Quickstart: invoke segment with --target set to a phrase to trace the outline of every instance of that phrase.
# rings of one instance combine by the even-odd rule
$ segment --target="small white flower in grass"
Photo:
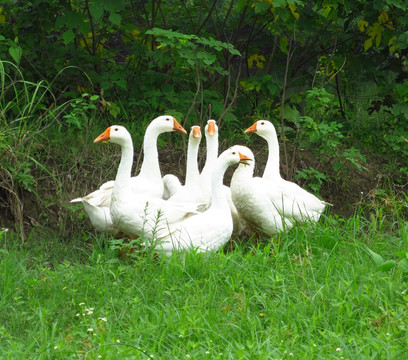
[[[77,317],[81,315],[82,314],[78,313],[76,315]]]
[[[205,352],[207,355],[211,353],[208,351]]]
[[[313,344],[313,347],[317,347],[317,345],[315,344]]]
[[[188,358],[190,358],[190,355],[188,354],[185,356]]]
[[[387,337],[391,336],[391,334],[387,332],[386,335]]]
[[[105,317],[99,317],[98,319],[104,322],[107,322],[107,318]]]
[[[102,356],[100,355],[98,355],[98,358],[102,358]]]
[[[341,348],[337,347],[336,350],[337,352],[341,351]]]
[[[58,346],[54,346],[54,350],[58,349]]]
[[[92,332],[95,330],[92,328],[88,328],[87,330],[88,332]]]
[[[289,353],[289,356],[294,356],[293,353]]]
[[[120,340],[118,339],[115,341],[118,343],[120,343]]]
[[[84,304],[86,303],[82,302],[77,305],[81,306],[86,305]]]
[[[224,353],[220,353],[219,356],[222,356],[223,354]]]

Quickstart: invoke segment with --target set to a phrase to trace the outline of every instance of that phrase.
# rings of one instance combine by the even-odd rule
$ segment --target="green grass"
[[[33,240],[23,247],[10,235],[1,239],[0,257],[0,359],[61,359],[70,358],[93,359],[299,359],[402,359],[406,357],[408,345],[408,275],[398,261],[397,251],[408,251],[408,225],[402,222],[387,232],[357,214],[349,220],[330,215],[315,226],[300,226],[281,236],[279,243],[267,241],[255,248],[247,244],[225,253],[192,254],[181,253],[169,258],[154,259],[148,256],[135,260],[122,258],[106,244],[106,239],[91,236],[85,243],[81,238],[64,244],[57,239]],[[381,271],[367,250],[367,246],[385,259],[396,261],[389,271]]]

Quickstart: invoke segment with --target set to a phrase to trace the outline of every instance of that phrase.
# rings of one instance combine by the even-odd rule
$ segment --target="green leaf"
[[[275,96],[277,92],[278,86],[270,82],[267,83],[267,88],[269,92],[269,93],[271,96]]]
[[[104,12],[104,8],[98,4],[90,4],[90,10],[91,14],[94,19],[98,20],[103,17]]]
[[[364,51],[366,51],[370,48],[372,47],[373,43],[373,38],[369,37],[371,38],[367,38],[369,39],[365,40],[364,45]]]
[[[382,256],[376,253],[370,249],[371,248],[366,247],[366,251],[370,254],[374,261],[377,266],[378,267],[384,264],[385,262]]]
[[[255,13],[258,14],[265,13],[270,7],[270,5],[266,2],[256,2],[255,5]]]
[[[72,29],[69,29],[62,34],[62,38],[65,45],[67,45],[73,41],[75,37],[75,35]]]
[[[109,17],[109,19],[114,25],[119,26],[120,26],[121,22],[121,16],[119,14],[115,13],[111,13]]]
[[[394,6],[403,10],[408,10],[408,4],[406,0],[386,0],[386,3],[389,5]]]
[[[407,272],[408,272],[408,259],[403,259],[399,261],[399,265],[402,271]]]
[[[408,252],[406,251],[400,250],[402,251],[399,251],[395,252],[396,255],[402,259],[407,259],[408,261]]]
[[[382,265],[378,266],[377,270],[381,271],[386,272],[395,267],[396,264],[395,261],[392,261],[391,260],[384,262]]]
[[[280,39],[280,48],[282,52],[286,54],[288,53],[288,49],[287,48],[289,43],[287,38],[284,36],[283,35]]]
[[[22,52],[21,48],[18,46],[14,46],[9,48],[9,53],[11,57],[12,57],[16,64],[18,64],[19,63],[21,58]]]
[[[393,104],[392,108],[391,109],[392,114],[396,116],[403,115],[406,119],[408,116],[408,104],[402,103],[398,103],[400,104]]]

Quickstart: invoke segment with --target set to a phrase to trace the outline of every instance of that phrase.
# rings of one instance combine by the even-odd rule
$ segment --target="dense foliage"
[[[216,119],[229,142],[233,142],[252,121],[261,118],[270,118],[279,128],[283,149],[282,161],[288,177],[309,182],[311,188],[317,192],[325,181],[346,183],[351,171],[365,171],[368,153],[384,158],[396,184],[403,187],[407,184],[408,166],[408,20],[406,16],[408,4],[405,0],[320,0],[316,1],[294,0],[161,1],[103,0],[3,0],[0,5],[0,58],[8,60],[1,63],[1,130],[0,187],[5,204],[13,203],[13,214],[22,224],[21,191],[35,191],[36,178],[31,169],[47,171],[39,143],[44,130],[60,134],[78,132],[89,128],[93,117],[105,123],[141,121],[145,123],[158,114],[170,113],[183,120],[183,125],[202,124],[211,117]],[[297,168],[291,159],[302,156],[298,149],[309,149],[318,161],[311,167]]]

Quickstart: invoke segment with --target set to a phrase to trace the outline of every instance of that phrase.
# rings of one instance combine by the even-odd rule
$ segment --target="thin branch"
[[[237,76],[236,76],[234,93],[232,98],[227,107],[226,105],[228,100],[228,96],[230,89],[230,82],[231,76],[229,75],[228,78],[228,87],[227,92],[224,103],[224,108],[220,115],[218,120],[219,126],[221,125],[221,121],[223,117],[229,110],[235,102],[237,97],[238,88],[239,88],[238,84],[240,77],[242,65],[242,61],[239,67]],[[230,69],[228,69],[228,71],[230,74]]]
[[[274,56],[276,50],[277,44],[278,35],[276,34],[274,37],[274,42],[273,46],[272,51],[269,57],[268,62],[265,69],[265,73],[268,74],[271,66],[272,64],[272,60]]]
[[[194,26],[194,21],[189,10],[187,6],[186,6],[184,1],[180,1],[188,16],[190,20],[190,25],[192,29]]]
[[[201,88],[201,77],[198,68],[197,69],[197,88],[195,93],[194,98],[186,115],[183,121],[183,125],[184,125],[194,107],[195,107],[197,100],[197,98]]]
[[[230,14],[231,14],[232,8],[234,4],[235,0],[232,0],[229,7],[227,11],[227,13],[224,18],[224,20],[221,27],[221,30],[224,34],[224,31],[225,25]]]
[[[248,8],[249,7],[248,3],[244,8],[241,14],[240,19],[233,38],[232,43],[235,44],[238,38],[239,33],[242,27],[242,24]]]
[[[195,32],[195,35],[198,35],[199,33],[205,25],[210,18],[215,8],[217,1],[218,0],[214,0],[212,5],[207,15],[207,16],[203,22]]]
[[[152,20],[151,27],[153,28],[156,21],[158,11],[159,11],[161,0],[158,0],[157,2],[156,9],[154,6],[154,2],[153,0],[152,9]]]
[[[164,28],[167,29],[167,25],[165,16],[161,6],[161,5],[160,1],[158,5],[160,13],[161,14]]]
[[[286,140],[284,122],[284,114],[285,116],[284,107],[286,99],[286,93],[287,81],[289,66],[291,60],[294,54],[295,50],[294,48],[292,52],[292,43],[295,39],[295,30],[294,28],[293,40],[292,38],[289,42],[289,47],[286,62],[284,77],[284,81],[282,93],[281,104],[281,128],[283,140],[283,147],[286,167],[289,169],[288,157],[287,153]],[[291,178],[292,174],[288,174],[289,178]]]
[[[88,14],[89,21],[92,35],[92,53],[93,57],[96,53],[96,49],[95,44],[96,43],[95,38],[95,32],[94,28],[93,19],[90,11],[89,4],[89,0],[85,0],[85,7]],[[86,40],[84,38],[84,40],[86,44]]]

